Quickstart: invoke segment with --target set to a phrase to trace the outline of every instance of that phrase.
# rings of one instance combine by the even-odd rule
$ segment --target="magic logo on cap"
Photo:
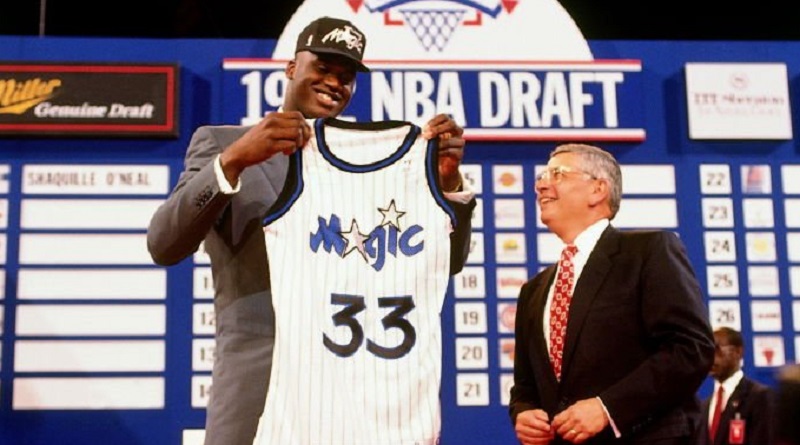
[[[363,54],[366,44],[366,38],[361,31],[348,21],[329,17],[322,17],[310,23],[301,33],[298,38],[296,52],[303,51],[308,51],[319,53],[337,54],[345,57],[355,62],[360,71],[370,71],[362,62]]]
[[[345,26],[338,28],[332,30],[322,38],[322,43],[333,42],[338,44],[343,42],[348,50],[356,50],[359,54],[363,54],[363,36],[352,27],[346,24]]]

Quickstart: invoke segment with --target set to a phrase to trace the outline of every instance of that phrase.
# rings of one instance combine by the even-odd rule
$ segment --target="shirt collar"
[[[609,225],[610,223],[609,219],[603,218],[594,223],[588,227],[575,238],[574,244],[578,249],[578,255],[583,255],[587,256],[591,253],[602,234]]]
[[[724,389],[726,396],[730,396],[743,378],[744,376],[743,372],[740,368],[739,370],[732,374],[729,378],[722,382],[716,382],[715,387],[715,392],[721,384]]]

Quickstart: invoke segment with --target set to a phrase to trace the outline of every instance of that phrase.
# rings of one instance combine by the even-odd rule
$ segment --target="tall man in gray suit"
[[[553,150],[546,168],[536,178],[535,188],[542,222],[565,244],[561,262],[543,270],[521,288],[516,313],[514,384],[511,390],[510,413],[517,437],[523,445],[582,443],[589,445],[690,445],[701,418],[696,392],[711,366],[714,354],[714,343],[700,288],[683,244],[675,234],[667,231],[620,231],[610,224],[620,207],[622,187],[621,167],[610,153],[588,144],[564,144]]]
[[[288,155],[304,146],[311,133],[305,118],[337,117],[348,104],[354,89],[357,71],[369,71],[362,61],[367,38],[351,22],[323,16],[309,24],[299,35],[295,59],[287,63],[285,72],[288,79],[282,110],[268,114],[253,127],[227,126],[205,126],[197,129],[187,150],[184,170],[170,196],[154,214],[148,230],[148,247],[155,262],[161,265],[176,264],[194,253],[203,241],[210,258],[215,289],[216,341],[211,393],[206,418],[206,445],[227,445],[252,444],[264,405],[270,371],[274,333],[273,312],[262,218],[283,189],[287,174]],[[452,200],[460,223],[452,235],[451,274],[460,271],[468,255],[471,212],[475,205],[473,194],[463,191],[462,179],[458,171],[464,148],[463,129],[448,116],[438,115],[425,125],[426,137],[439,139],[439,181],[448,199]]]

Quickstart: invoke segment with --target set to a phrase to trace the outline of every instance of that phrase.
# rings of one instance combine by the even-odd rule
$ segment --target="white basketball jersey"
[[[314,131],[308,144],[293,155],[287,188],[264,222],[276,327],[272,370],[266,405],[255,443],[259,445],[430,445],[438,443],[440,424],[441,335],[440,316],[449,278],[450,239],[455,217],[436,184],[437,168],[436,142],[422,139],[419,128],[407,122],[356,123],[321,119],[309,121]]]

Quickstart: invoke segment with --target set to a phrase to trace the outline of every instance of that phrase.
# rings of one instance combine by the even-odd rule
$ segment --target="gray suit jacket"
[[[249,128],[237,126],[205,126],[197,129],[193,136],[185,158],[185,167],[172,193],[153,215],[148,231],[148,248],[155,262],[161,265],[173,265],[192,255],[203,241],[210,258],[215,290],[214,304],[216,316],[216,354],[212,377],[212,392],[207,409],[205,445],[226,445],[251,444],[263,409],[269,380],[274,333],[274,322],[267,259],[261,220],[266,212],[276,201],[286,180],[289,158],[281,153],[258,165],[245,169],[240,178],[242,189],[234,195],[223,194],[219,189],[212,162],[219,153],[245,134]],[[452,236],[451,273],[457,273],[463,267],[468,253],[471,228],[470,219],[475,203],[474,198],[468,205],[452,203],[458,222]]]

